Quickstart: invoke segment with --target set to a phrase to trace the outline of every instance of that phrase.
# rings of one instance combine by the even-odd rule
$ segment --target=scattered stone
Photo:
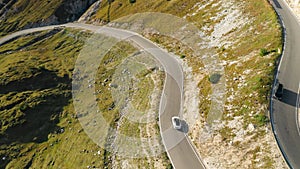
[[[248,131],[253,132],[255,130],[255,126],[251,123],[250,123],[247,128]]]
[[[109,86],[110,87],[115,88],[119,87],[117,86],[119,85],[110,83]]]

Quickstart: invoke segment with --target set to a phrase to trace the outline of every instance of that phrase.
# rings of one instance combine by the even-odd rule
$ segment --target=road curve
[[[52,29],[62,26],[73,28],[89,30],[96,33],[100,33],[118,38],[125,38],[134,42],[157,59],[163,66],[166,73],[166,77],[160,105],[159,116],[159,123],[162,140],[170,160],[174,168],[179,169],[203,169],[205,168],[197,152],[188,137],[184,132],[173,129],[171,121],[171,117],[175,115],[179,116],[182,112],[183,94],[183,73],[181,67],[173,56],[161,49],[150,41],[144,38],[136,33],[125,30],[118,29],[78,23],[67,23],[69,24],[55,25],[24,30],[0,38],[0,45],[10,40],[19,36],[35,32]]]
[[[276,99],[271,99],[271,121],[275,137],[283,155],[286,161],[290,167],[296,169],[300,168],[300,136],[298,123],[297,108],[299,104],[298,100],[298,96],[300,76],[299,71],[300,73],[300,27],[299,23],[297,19],[288,6],[283,0],[273,0],[272,3],[280,18],[284,25],[285,35],[285,48],[283,52],[282,58],[278,68],[277,80],[284,85],[283,97],[281,101]],[[275,92],[273,89],[272,96]]]

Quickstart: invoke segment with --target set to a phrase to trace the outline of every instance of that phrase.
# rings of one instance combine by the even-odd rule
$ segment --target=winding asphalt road
[[[272,111],[271,112],[271,120],[275,137],[284,157],[291,168],[298,169],[300,168],[300,135],[298,121],[298,110],[299,102],[298,98],[299,94],[300,70],[300,27],[299,23],[286,3],[282,0],[273,0],[272,2],[285,27],[285,33],[286,37],[285,42],[285,49],[278,70],[277,78],[279,82],[283,84],[284,88],[282,100],[272,99],[271,104]]]
[[[69,24],[49,26],[29,29],[17,32],[1,38],[0,41],[0,45],[16,37],[27,34],[40,31],[52,29],[62,26],[66,27],[89,30],[96,33],[100,33],[120,39],[131,40],[153,56],[163,65],[166,73],[166,77],[160,105],[159,115],[159,125],[163,143],[174,168],[179,169],[204,169],[205,167],[203,164],[191,142],[184,131],[179,131],[172,128],[171,117],[180,115],[182,110],[183,96],[183,74],[181,66],[178,63],[170,54],[161,49],[150,41],[144,38],[136,33],[124,30],[106,27],[103,27],[85,24],[75,23],[69,23]]]
[[[200,169],[205,168],[202,162],[190,141],[184,132],[179,131],[172,129],[171,118],[172,116],[180,114],[182,109],[183,89],[183,74],[179,65],[170,55],[146,39],[133,32],[117,29],[77,23],[69,23],[71,24],[58,25],[35,28],[20,31],[4,37],[0,38],[0,45],[7,41],[19,36],[35,32],[52,29],[59,26],[84,29],[99,33],[103,33],[118,37],[126,37],[139,45],[161,62],[165,69],[166,73],[166,79],[160,107],[160,118],[159,122],[160,126],[161,134],[165,148],[175,169]],[[284,85],[284,92],[282,100],[272,99],[271,104],[271,120],[274,133],[277,141],[282,153],[290,167],[296,169],[300,168],[300,137],[298,117],[300,78],[300,27],[299,23],[285,2],[281,0],[272,0],[273,5],[279,15],[285,26],[286,39],[285,42],[285,48],[279,68],[277,77],[278,81]]]

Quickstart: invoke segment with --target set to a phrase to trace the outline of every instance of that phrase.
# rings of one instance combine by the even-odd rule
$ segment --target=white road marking
[[[203,167],[203,168],[207,168],[207,167],[203,162],[201,159],[200,154],[196,151],[195,147],[196,147],[191,141],[188,137],[188,134],[184,134],[190,146],[193,150],[194,153],[199,161]]]
[[[296,109],[296,115],[295,113],[296,117],[296,122],[297,130],[300,137],[300,132],[299,119],[300,121],[299,116],[299,96],[300,88],[300,84],[299,82],[298,92],[297,93],[296,106],[295,105]]]

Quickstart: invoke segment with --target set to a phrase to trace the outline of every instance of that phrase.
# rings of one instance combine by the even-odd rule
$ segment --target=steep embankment
[[[186,101],[185,112],[199,112],[200,117],[197,122],[190,130],[190,136],[207,165],[213,168],[282,168],[286,167],[273,138],[268,118],[268,110],[269,96],[276,62],[281,52],[281,30],[275,13],[267,0],[242,1],[238,0],[212,0],[202,1],[190,0],[186,1],[174,0],[169,1],[159,0],[137,1],[131,4],[124,0],[116,0],[110,5],[104,1],[99,10],[93,10],[92,15],[86,18],[85,22],[97,23],[104,23],[109,20],[117,20],[109,25],[138,31],[162,46],[184,58],[186,76]],[[203,40],[197,48],[179,41],[182,37],[176,38],[176,36],[163,34],[163,25],[168,28],[168,22],[151,22],[151,18],[147,18],[143,15],[132,17],[127,16],[144,12],[158,12],[171,14],[186,19],[198,27],[199,31],[195,36],[199,35],[199,39]],[[209,58],[218,58],[219,62],[212,62]],[[213,69],[215,65],[224,70]],[[191,101],[200,103],[191,105]],[[186,120],[193,117],[185,116]],[[222,101],[222,106],[217,105]],[[221,93],[215,92],[219,90]]]
[[[86,48],[81,51],[85,43],[101,38],[101,34],[90,41],[85,41],[91,34],[81,31],[62,30],[62,26],[53,30],[33,33],[15,38],[0,46],[0,139],[0,168],[39,168],[43,167],[48,168],[102,168],[116,166],[118,159],[112,156],[110,151],[94,143],[92,139],[83,131],[84,124],[81,120],[82,127],[76,117],[82,117],[79,113],[75,113],[71,96],[71,79],[77,56],[92,50]],[[160,96],[159,90],[162,86],[162,73],[155,66],[155,61],[146,55],[142,54],[133,46],[126,42],[120,42],[106,54],[100,64],[95,83],[87,80],[88,85],[95,85],[96,89],[94,93],[97,98],[99,107],[107,122],[113,125],[117,125],[118,130],[124,134],[139,137],[151,137],[158,135],[156,121],[147,126],[137,123],[132,123],[119,114],[118,102],[112,97],[111,88],[118,85],[111,85],[122,76],[122,83],[126,82],[125,86],[129,87],[131,95],[128,100],[132,100],[132,106],[143,113],[155,113]],[[129,160],[128,164],[122,163],[122,165],[132,168],[132,162],[136,166],[144,166],[148,168],[165,168],[170,165],[166,155],[163,153],[154,157],[144,158],[133,158]],[[122,66],[133,63],[137,63],[124,72],[137,72],[136,65],[141,70],[129,77],[120,72]],[[107,139],[106,147],[115,142],[110,139],[116,137],[113,131],[109,133],[100,135],[102,139]],[[84,80],[80,73],[74,73],[73,80]],[[83,104],[79,98],[73,100]],[[95,55],[101,52],[93,49]],[[143,146],[147,146],[148,142],[144,142]],[[154,81],[161,82],[154,85]],[[156,92],[151,91],[156,87]],[[100,122],[99,127],[104,127]],[[95,120],[90,121],[95,124]],[[151,95],[151,102],[149,96]]]
[[[186,105],[184,111],[189,112],[198,112],[200,116],[196,125],[190,128],[190,136],[208,166],[214,168],[283,168],[284,164],[272,136],[267,115],[267,108],[269,92],[271,87],[274,67],[281,48],[280,28],[277,22],[275,13],[266,0],[241,1],[237,0],[208,0],[204,1],[192,0],[183,1],[179,0],[151,0],[145,1],[139,0],[132,4],[125,0],[115,0],[109,8],[107,1],[95,3],[81,20],[87,22],[98,24],[140,12],[160,12],[167,13],[182,17],[195,24],[200,30],[199,34],[205,41],[199,48],[208,49],[202,53],[205,57],[217,55],[225,71],[221,76],[226,83],[226,93],[224,110],[221,117],[213,117],[210,113],[211,93],[215,82],[213,77],[221,75],[211,73],[203,64],[203,57],[196,53],[192,53],[190,47],[171,37],[163,36],[150,29],[142,34],[182,57],[185,65],[186,81]],[[62,168],[86,167],[123,166],[140,167],[149,165],[157,167],[156,159],[121,159],[96,146],[84,133],[74,114],[74,110],[70,104],[70,81],[75,58],[84,42],[84,38],[77,32],[61,31],[52,36],[50,32],[20,38],[0,48],[1,89],[1,97],[0,116],[1,121],[0,168],[6,167],[21,168],[32,166],[34,168],[46,167]],[[19,29],[36,26],[76,20],[93,1],[66,0],[42,1],[26,0],[28,1],[6,0],[0,5],[1,11],[0,36]],[[41,39],[34,43],[34,36]],[[19,132],[24,135],[14,135]],[[205,53],[212,50],[214,53]],[[189,100],[196,104],[190,104]]]
[[[55,24],[69,22],[77,20],[86,10],[92,4],[97,0],[89,0],[85,1],[79,0],[41,0],[37,1],[33,0],[5,0],[0,3],[0,37],[10,32],[26,28]]]
[[[48,157],[57,159],[50,154],[57,154],[61,162],[65,156],[54,150],[61,145],[67,149],[59,148],[63,151],[70,150],[62,140],[62,132],[66,138],[76,134],[68,132],[66,128],[72,128],[81,141],[86,143],[84,148],[96,147],[85,135],[80,133],[81,126],[73,122],[75,121],[75,115],[71,113],[73,109],[69,106],[71,97],[71,78],[75,60],[88,34],[77,31],[65,31],[56,29],[56,30],[42,32],[20,37],[9,43],[1,45],[0,50],[0,158],[1,156],[0,168],[24,168],[32,166],[34,168],[42,168],[43,163],[36,164],[33,157],[42,158],[50,163],[52,163]],[[76,152],[71,153],[79,157],[80,151],[74,146]],[[87,165],[91,163],[90,159],[80,163]],[[70,159],[71,164],[80,165]],[[68,141],[71,146],[73,141]]]

